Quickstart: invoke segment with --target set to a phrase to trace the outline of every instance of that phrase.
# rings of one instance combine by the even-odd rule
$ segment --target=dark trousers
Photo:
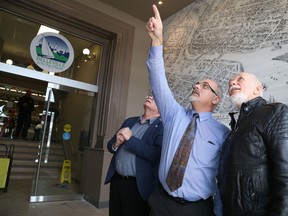
[[[34,129],[34,135],[33,140],[35,141],[39,141],[40,139],[40,137],[41,129]]]
[[[23,138],[27,138],[28,129],[29,129],[31,122],[31,115],[26,114],[28,115],[21,114],[23,115],[18,115],[17,125],[16,128],[15,137],[18,137],[20,134],[21,131],[21,135]]]
[[[147,203],[141,197],[137,188],[136,178],[128,178],[122,177],[115,173],[111,180],[110,187],[109,213],[109,216],[149,216],[149,208]]]
[[[151,210],[149,216],[214,216],[213,207],[213,201],[212,197],[208,198],[207,200],[203,200],[196,202],[187,202],[179,200],[177,200],[168,195],[161,186],[155,188],[155,190],[151,196],[149,197],[148,202],[149,205]]]

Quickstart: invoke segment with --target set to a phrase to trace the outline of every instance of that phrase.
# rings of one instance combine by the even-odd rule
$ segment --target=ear
[[[260,96],[263,90],[263,87],[260,85],[258,85],[255,90],[254,92],[253,90],[253,94],[258,96],[259,94]]]
[[[214,105],[217,105],[220,101],[221,100],[220,96],[215,96],[212,101],[213,106]]]

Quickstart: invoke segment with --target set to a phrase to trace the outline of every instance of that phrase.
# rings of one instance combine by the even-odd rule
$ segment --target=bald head
[[[259,80],[254,74],[246,72],[242,72],[232,78],[229,82],[229,92],[230,98],[235,105],[239,106],[243,103],[263,95],[263,88],[262,84]]]

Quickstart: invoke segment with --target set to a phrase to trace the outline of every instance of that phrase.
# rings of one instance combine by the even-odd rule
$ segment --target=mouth
[[[199,92],[197,90],[193,90],[191,95],[195,95],[199,96]]]
[[[231,86],[229,90],[229,94],[232,95],[236,92],[239,91],[241,91],[241,88],[238,86]]]
[[[148,99],[145,101],[151,104],[151,99]]]

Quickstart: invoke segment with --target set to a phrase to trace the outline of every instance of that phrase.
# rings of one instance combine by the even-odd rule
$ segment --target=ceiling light
[[[10,59],[7,59],[6,62],[6,64],[12,65],[13,63],[14,62]]]
[[[161,5],[164,3],[162,1],[158,1],[158,4]]]
[[[89,55],[90,54],[90,50],[88,48],[84,48],[83,51],[84,56],[85,55]]]
[[[90,54],[90,50],[88,48],[84,48],[83,51],[82,51],[85,57],[85,62],[90,61],[94,61],[96,57],[96,54],[94,53],[93,52],[91,56]]]

